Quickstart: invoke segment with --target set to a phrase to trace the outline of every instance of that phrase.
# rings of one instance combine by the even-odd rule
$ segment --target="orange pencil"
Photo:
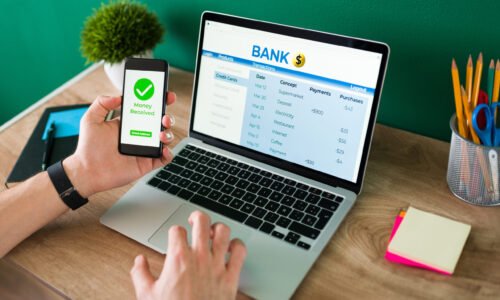
[[[482,72],[483,64],[483,58],[482,53],[480,53],[477,60],[473,86],[472,95],[472,100],[473,108],[474,110],[477,105],[479,92],[480,88],[480,84]]]

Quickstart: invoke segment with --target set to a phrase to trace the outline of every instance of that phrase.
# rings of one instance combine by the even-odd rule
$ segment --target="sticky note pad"
[[[387,250],[385,256],[387,260],[395,263],[402,264],[409,266],[421,268],[431,270],[440,273],[448,275],[452,275],[450,273],[439,270],[431,267],[403,257],[390,252],[391,251]],[[390,242],[397,231],[406,213],[406,211],[401,211],[397,217],[396,218],[390,237]]]
[[[88,107],[81,107],[83,108],[78,108],[55,112],[50,113],[49,117],[47,122],[42,136],[42,140],[47,140],[47,133],[51,123],[55,121],[55,128],[56,128],[54,137],[57,138],[65,137],[74,136],[79,134],[80,124],[80,120],[83,115],[87,111]]]
[[[409,265],[424,267],[446,274],[452,274],[454,270],[471,229],[470,225],[439,216],[410,207],[407,211],[392,239],[389,244],[387,252],[396,256],[402,258],[401,263],[407,260]]]

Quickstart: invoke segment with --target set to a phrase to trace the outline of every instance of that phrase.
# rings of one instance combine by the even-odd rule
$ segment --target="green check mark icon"
[[[154,86],[152,82],[152,81],[146,78],[142,78],[138,80],[137,80],[134,86],[134,93],[136,97],[140,100],[145,101],[149,100],[154,94]]]

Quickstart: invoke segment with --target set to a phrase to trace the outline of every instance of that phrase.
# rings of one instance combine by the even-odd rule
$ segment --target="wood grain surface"
[[[377,124],[363,190],[356,204],[294,295],[298,299],[358,299],[365,297],[372,299],[500,299],[500,207],[486,208],[469,205],[455,198],[448,189],[446,178],[449,145],[450,144]],[[155,274],[159,274],[164,256],[100,224],[99,218],[131,185],[94,195],[89,204],[74,212],[70,212],[49,224],[19,245],[8,254],[7,258],[74,299],[133,299],[135,294],[128,274],[135,256],[141,252],[149,258]],[[383,258],[394,219],[400,209],[410,206],[472,224],[472,230],[454,275],[447,276],[390,263]],[[97,95],[118,95],[100,67],[88,75],[56,96],[47,103],[0,133],[0,180],[4,181],[10,171],[45,107],[59,105],[91,102]],[[193,74],[172,68],[169,87],[178,94],[177,103],[166,110],[176,118],[174,144],[187,135],[192,90]]]
[[[56,290],[43,281],[35,277],[34,275],[7,259],[0,259],[0,296],[2,300],[32,299],[43,300],[53,300],[57,299],[60,300],[69,299],[60,292]]]

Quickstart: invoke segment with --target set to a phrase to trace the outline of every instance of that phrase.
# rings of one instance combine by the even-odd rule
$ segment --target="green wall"
[[[422,1],[391,1],[347,0],[325,1],[318,0],[302,1],[286,1],[256,0],[252,1],[222,0],[187,1],[183,0],[144,0],[157,13],[167,30],[164,42],[155,49],[155,56],[167,59],[174,66],[193,71],[200,15],[203,10],[211,10],[342,34],[383,41],[391,46],[391,56],[378,119],[381,123],[449,141],[449,118],[454,110],[450,71],[451,58],[456,57],[463,74],[465,63],[469,52],[475,57],[481,50],[487,60],[500,57],[500,37],[498,29],[500,1],[481,1],[481,5],[468,1]],[[0,79],[1,101],[3,108],[0,112],[0,125],[86,67],[79,51],[79,33],[85,18],[101,1],[39,1],[29,0],[23,1],[5,0],[0,3],[0,28],[3,34],[0,53],[3,59]]]
[[[0,5],[0,29],[2,40],[0,47],[1,70],[0,75],[0,102],[2,106],[0,110],[0,124],[4,123],[21,111],[84,69],[85,60],[81,56],[79,52],[79,34],[84,19],[91,11],[91,6],[97,6],[100,1],[66,1],[46,0],[42,1],[30,0],[21,1],[11,0],[1,0]]]

